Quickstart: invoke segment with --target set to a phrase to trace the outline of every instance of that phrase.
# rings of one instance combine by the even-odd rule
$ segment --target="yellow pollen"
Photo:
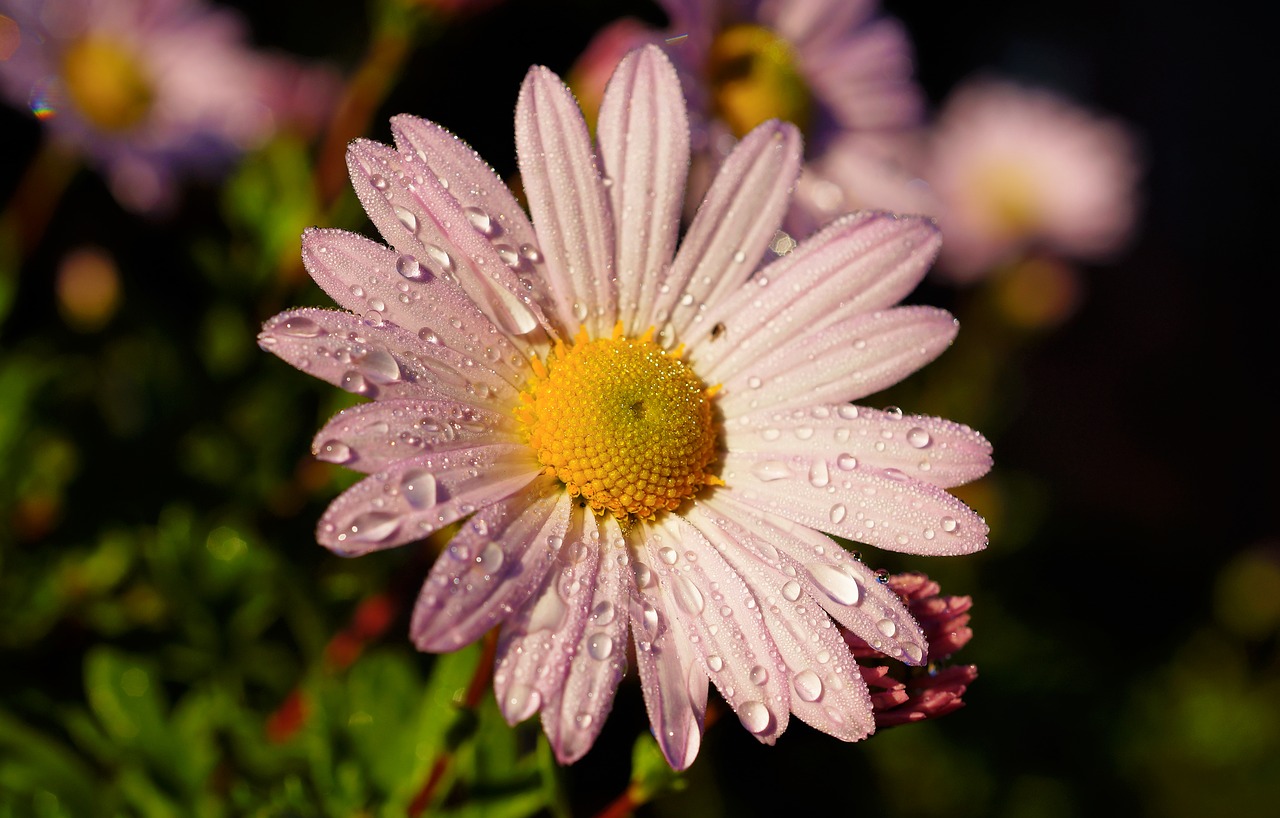
[[[154,89],[135,55],[125,47],[108,39],[89,37],[76,42],[63,53],[61,73],[68,95],[87,120],[104,131],[120,131],[132,127],[142,120],[150,110],[154,96]]]
[[[706,467],[715,459],[716,433],[712,409],[713,389],[707,389],[687,365],[654,343],[652,329],[637,339],[625,338],[620,322],[608,338],[592,339],[581,330],[570,346],[558,342],[544,363],[535,359],[532,363],[534,374],[515,413],[544,470],[562,480],[571,496],[579,497],[598,513],[612,512],[625,526],[635,517],[648,519],[663,510],[673,510],[706,485],[723,485]]]
[[[716,112],[739,138],[763,122],[774,117],[789,121],[805,132],[813,122],[813,98],[808,86],[798,69],[794,55],[788,43],[769,30],[759,26],[744,24],[728,28],[716,38],[711,47],[708,62],[709,76]]]

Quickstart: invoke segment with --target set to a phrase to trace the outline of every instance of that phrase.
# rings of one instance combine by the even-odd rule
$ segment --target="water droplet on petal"
[[[304,316],[293,316],[277,325],[277,330],[282,334],[294,337],[307,338],[318,337],[325,334],[325,330],[313,320]]]
[[[404,278],[413,281],[423,281],[429,279],[429,271],[420,265],[418,261],[414,256],[408,254],[399,256],[396,262],[396,271]]]
[[[340,383],[341,388],[349,392],[362,395],[367,395],[372,391],[372,387],[360,373],[355,371],[348,371],[343,376]]]
[[[744,727],[753,734],[760,734],[766,732],[772,722],[772,715],[768,709],[761,701],[749,701],[742,704],[738,711],[739,718]]]
[[[861,598],[861,588],[855,579],[834,566],[826,563],[811,563],[806,565],[816,584],[829,596],[838,603],[845,605],[857,605]]]
[[[958,527],[958,522],[953,518],[949,516],[941,518],[941,526],[944,531],[950,533],[954,533]]]
[[[858,464],[856,457],[847,453],[842,453],[837,458],[836,464],[841,470],[850,471],[856,469]]]
[[[331,463],[342,464],[349,462],[353,457],[353,453],[349,446],[337,440],[330,440],[320,446],[315,455],[316,458],[322,461]]]
[[[608,634],[599,633],[591,636],[588,640],[587,649],[590,656],[597,660],[603,660],[608,658],[613,652],[613,640]]]
[[[894,406],[889,406],[884,409],[884,411],[887,417],[892,420],[900,420],[903,416],[903,411],[900,407]]]
[[[676,577],[673,581],[673,589],[676,600],[680,607],[688,613],[695,616],[701,614],[704,608],[704,598],[700,591],[688,578],[681,575]]]
[[[932,441],[930,434],[922,428],[915,427],[907,432],[906,437],[908,443],[915,448],[920,449],[928,447]]]
[[[445,250],[434,244],[429,244],[424,247],[427,254],[439,267],[447,272],[453,268],[453,261],[451,257]]]
[[[411,234],[416,234],[418,225],[417,217],[410,211],[400,206],[394,206],[394,212],[397,219]]]
[[[659,557],[666,565],[674,565],[678,560],[678,554],[675,549],[674,549],[669,546],[664,546],[659,549]]]
[[[814,486],[819,488],[827,486],[830,481],[829,469],[825,459],[816,459],[810,467],[809,476],[810,483]]]
[[[821,698],[823,691],[822,681],[812,669],[807,669],[795,675],[792,682],[797,695],[802,701],[813,702]]]
[[[488,213],[478,207],[468,206],[463,209],[468,220],[475,229],[484,235],[489,236],[494,232],[494,225]]]
[[[906,642],[901,645],[909,660],[914,663],[920,663],[924,657],[924,651],[918,644],[911,642]]]
[[[477,565],[487,574],[493,575],[502,567],[505,557],[503,550],[496,543],[489,543],[476,558]]]
[[[722,671],[724,663],[720,656],[714,654],[707,656],[707,661],[706,659],[709,668],[714,672]]]
[[[591,616],[592,621],[597,625],[603,626],[608,624],[613,621],[615,614],[615,609],[613,604],[608,601],[601,601],[592,609]]]
[[[829,515],[830,519],[833,524],[839,524],[845,517],[847,513],[847,507],[843,504],[835,504],[830,510]]]
[[[759,479],[767,482],[788,478],[792,475],[790,469],[782,461],[765,461],[756,464],[751,467],[751,473]]]
[[[897,628],[896,623],[891,620],[886,618],[881,620],[877,624],[877,628],[885,637],[892,637],[895,635]]]
[[[794,602],[800,597],[802,589],[798,582],[794,580],[790,580],[783,585],[781,591],[784,598],[788,601]]]
[[[400,484],[402,496],[414,508],[420,510],[434,506],[437,501],[437,481],[431,472],[421,469],[409,469],[402,475]]]
[[[376,543],[384,541],[392,537],[399,527],[399,518],[391,513],[376,512],[365,512],[353,518],[350,525],[348,538],[353,541],[367,543]]]
[[[532,716],[539,708],[541,704],[541,697],[538,691],[526,685],[520,684],[514,684],[508,690],[502,708],[507,719],[512,722],[519,722]]]
[[[395,359],[386,351],[382,349],[372,349],[358,363],[361,372],[374,382],[380,384],[392,384],[400,381],[402,376],[401,369]]]
[[[842,405],[837,409],[837,414],[844,419],[856,419],[859,415],[858,407],[850,404]]]
[[[768,681],[769,675],[767,669],[759,665],[755,665],[749,673],[749,678],[752,683],[758,686],[762,686]]]

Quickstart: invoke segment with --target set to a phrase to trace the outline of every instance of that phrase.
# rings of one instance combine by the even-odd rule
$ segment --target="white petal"
[[[707,537],[739,574],[744,577],[760,601],[764,622],[781,656],[784,672],[789,680],[791,712],[809,724],[845,741],[857,741],[875,730],[869,693],[846,643],[810,593],[784,571],[789,567],[791,576],[800,573],[789,564],[763,558],[761,549],[777,553],[765,543],[753,548],[742,543],[756,539],[741,526],[698,503],[685,517]]]
[[[360,481],[332,502],[322,517],[317,529],[318,542],[343,555],[353,556],[418,540],[448,524],[507,497],[532,482],[542,470],[525,444],[497,444],[423,455],[394,463],[390,468]]]
[[[843,217],[757,273],[748,284],[709,310],[705,319],[691,328],[685,340],[700,374],[715,383],[749,363],[803,335],[810,335],[859,313],[870,312],[895,305],[915,288],[936,257],[942,238],[930,220],[868,211]],[[712,327],[720,326],[713,340],[703,341]]]
[[[444,398],[478,406],[510,406],[518,394],[512,386],[493,371],[446,347],[425,343],[417,336],[391,323],[374,325],[347,312],[306,308],[284,312],[268,320],[259,336],[259,345],[301,370],[355,394],[373,399]]]
[[[617,687],[626,669],[630,593],[632,579],[622,535],[615,520],[609,516],[604,522],[604,539],[600,545],[601,554],[588,609],[588,618],[567,672],[567,677],[558,693],[544,702],[542,713],[544,729],[558,760],[565,765],[582,757],[594,742],[612,706]]]
[[[313,441],[312,452],[319,459],[369,473],[385,468],[397,461],[425,453],[472,446],[484,442],[519,442],[519,431],[511,416],[443,399],[404,399],[374,401],[340,411],[318,432]]]
[[[737,291],[756,268],[764,252],[781,223],[790,199],[791,189],[798,174],[802,147],[800,135],[793,125],[772,120],[757,127],[741,141],[720,168],[682,243],[649,322],[661,327],[669,320],[679,341],[694,321],[728,294]]]
[[[724,444],[729,451],[753,453],[783,459],[797,453],[839,464],[831,474],[836,475],[845,470],[842,466],[864,465],[874,470],[894,469],[916,479],[947,488],[981,478],[992,466],[991,444],[972,428],[943,419],[841,404],[822,404],[793,410],[765,410],[737,418],[724,427]]]
[[[388,146],[367,140],[356,140],[348,147],[347,161],[354,188],[363,206],[382,236],[400,252],[414,256],[420,264],[428,264],[434,273],[453,278],[477,306],[505,332],[514,336],[530,333],[545,320],[538,305],[524,291],[523,284],[513,270],[509,268],[485,234],[435,175],[415,153],[403,153]]]
[[[649,582],[640,586],[640,593],[676,619],[675,627],[683,627],[696,650],[704,670],[744,725],[758,740],[772,745],[787,727],[790,712],[784,665],[778,664],[776,649],[764,621],[760,601],[742,577],[731,568],[700,532],[677,515],[664,515],[658,523],[645,525],[651,530],[633,556],[650,570]]]
[[[856,400],[891,386],[933,360],[949,346],[957,333],[957,323],[947,312],[930,307],[914,306],[856,315],[818,332],[791,339],[782,347],[746,364],[738,371],[718,379],[724,385],[718,401],[723,414],[731,420],[740,415],[766,409],[785,409],[811,405],[818,402],[837,403]]]
[[[558,555],[539,588],[514,615],[503,624],[496,655],[494,689],[499,706],[509,723],[514,724],[529,717],[552,698],[560,696],[574,652],[580,643],[589,613],[600,557],[600,531],[594,514],[574,507],[570,525],[558,550]]]
[[[419,650],[437,652],[452,651],[476,640],[526,600],[537,587],[559,551],[555,545],[567,530],[572,502],[555,479],[544,476],[510,497],[477,512],[436,560],[418,598],[412,617],[411,635]]]
[[[772,453],[729,452],[724,458],[721,476],[734,500],[770,512],[808,527],[889,550],[918,554],[951,555],[969,553],[986,548],[988,529],[985,521],[956,498],[934,485],[859,464],[842,463],[835,457],[810,456],[797,453],[784,458]]]
[[[614,285],[614,228],[605,189],[598,172],[585,121],[571,93],[555,74],[542,66],[530,69],[521,88],[516,110],[516,141],[519,168],[556,305],[560,329],[571,336],[581,324],[595,337],[606,333],[616,320],[616,293]]]
[[[650,46],[627,55],[614,71],[601,104],[597,129],[603,172],[612,183],[609,189],[616,226],[617,269],[620,309],[626,332],[633,335],[646,331],[659,281],[671,263],[675,249],[689,163],[689,129],[687,111],[674,68],[658,47]]]

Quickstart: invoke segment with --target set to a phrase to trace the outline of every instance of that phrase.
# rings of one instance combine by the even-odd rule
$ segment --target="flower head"
[[[897,660],[918,665],[927,655],[926,637],[900,598],[824,532],[914,554],[962,554],[985,547],[986,525],[944,489],[987,472],[991,447],[977,432],[944,420],[849,404],[899,380],[945,350],[956,332],[954,318],[935,308],[894,306],[920,280],[940,246],[931,222],[871,212],[847,216],[781,258],[769,252],[801,163],[801,141],[794,125],[769,120],[746,135],[725,162],[676,252],[690,148],[686,110],[674,68],[655,46],[624,58],[602,99],[596,146],[568,89],[546,68],[531,69],[520,92],[516,117],[518,160],[533,222],[485,162],[445,129],[411,116],[392,119],[395,148],[358,140],[348,154],[352,180],[368,214],[391,248],[344,231],[313,229],[303,235],[303,257],[310,274],[347,311],[291,310],[266,322],[261,345],[304,371],[374,400],[338,414],[316,437],[317,456],[370,474],[332,503],[317,527],[320,543],[350,556],[408,543],[459,520],[462,527],[434,565],[413,611],[412,638],[423,651],[450,651],[501,625],[494,684],[501,710],[513,724],[538,712],[559,759],[573,762],[590,748],[610,708],[632,642],[653,729],[672,767],[685,768],[698,751],[709,685],[713,682],[747,729],[768,744],[784,731],[792,714],[841,739],[859,740],[875,728],[868,689],[833,620]]]
[[[1139,169],[1133,137],[1119,123],[1103,120],[1050,93],[994,81],[979,81],[961,87],[948,99],[932,136],[926,173],[938,199],[937,215],[948,238],[940,268],[956,279],[970,280],[1038,245],[1069,258],[1100,259],[1122,248],[1134,227]]]
[[[300,68],[286,59],[255,54],[244,47],[240,20],[228,12],[212,10],[199,0],[0,0],[0,11],[16,20],[16,49],[0,63],[0,86],[13,105],[30,110],[57,137],[106,171],[116,199],[135,210],[153,210],[171,202],[177,177],[184,173],[220,168],[231,157],[264,141],[284,121],[306,121],[323,113],[335,81],[324,71]]]
[[[833,218],[856,208],[875,207],[904,212],[927,212],[932,202],[909,168],[915,160],[915,130],[922,117],[923,95],[912,80],[913,54],[907,35],[899,21],[880,15],[875,0],[661,0],[670,20],[666,50],[676,65],[692,107],[696,157],[716,167],[740,139],[760,123],[776,118],[794,123],[806,141],[806,156],[784,229],[803,237]],[[591,47],[591,62],[578,68],[575,87],[587,91],[594,85],[586,71],[612,68],[599,58],[610,49]],[[601,32],[598,42],[611,43],[640,40],[634,21],[624,21]],[[663,35],[652,31],[649,39],[660,40]]]

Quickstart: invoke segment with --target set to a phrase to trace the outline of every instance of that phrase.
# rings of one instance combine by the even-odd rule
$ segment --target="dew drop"
[[[587,647],[588,653],[593,659],[600,660],[606,660],[613,652],[613,640],[608,634],[598,633],[592,635],[588,640]]]
[[[400,206],[394,206],[394,212],[397,220],[411,233],[416,235],[418,224],[416,216],[410,211]]]
[[[395,266],[398,273],[404,278],[413,281],[425,281],[429,276],[428,271],[422,267],[414,256],[405,254],[398,257]]]
[[[360,373],[355,371],[348,371],[342,377],[340,384],[341,388],[349,392],[362,395],[368,394],[372,391],[372,387]]]
[[[752,389],[759,389],[762,384],[762,379],[757,376],[750,376],[747,382],[749,387]]]
[[[913,642],[903,642],[902,647],[909,660],[913,663],[920,663],[924,657],[924,652],[920,645]]]
[[[659,557],[666,565],[674,565],[678,560],[678,554],[675,549],[668,546],[664,546],[659,549]]]
[[[313,320],[304,316],[293,316],[277,325],[280,333],[288,336],[304,338],[314,338],[325,334],[325,330]]]
[[[844,504],[837,503],[830,508],[829,517],[833,524],[838,524],[844,520],[848,511]]]
[[[758,686],[762,686],[768,681],[769,675],[767,669],[760,665],[756,665],[749,671],[749,678],[752,683]]]
[[[505,557],[503,550],[496,543],[489,543],[476,558],[477,565],[487,574],[493,575],[502,567]]]
[[[508,689],[504,704],[504,714],[510,722],[521,722],[533,715],[539,708],[541,704],[541,695],[534,688],[521,684],[514,684]]]
[[[850,471],[856,469],[858,465],[858,461],[853,455],[846,453],[842,453],[837,458],[836,462],[839,469],[846,471]]]
[[[761,701],[749,701],[742,704],[738,711],[739,718],[744,727],[753,734],[760,734],[765,732],[772,722],[772,715],[768,709]]]
[[[448,271],[452,269],[453,265],[453,261],[451,257],[445,250],[434,244],[426,244],[425,249],[428,256],[443,270]]]
[[[837,410],[837,414],[843,419],[855,419],[859,417],[859,412],[858,407],[850,404],[846,404],[840,406]]]
[[[953,518],[949,516],[941,518],[941,526],[944,531],[948,533],[954,533],[958,527],[958,522]]]
[[[519,252],[522,257],[532,263],[538,263],[542,261],[542,256],[538,248],[530,243],[520,245]]]
[[[392,384],[400,381],[402,377],[401,369],[395,359],[386,351],[382,349],[372,349],[358,363],[361,372],[376,384]]]
[[[651,584],[652,578],[652,572],[648,565],[638,562],[633,567],[635,582],[638,588],[646,588]]]
[[[695,616],[700,615],[704,609],[704,599],[702,594],[698,589],[686,576],[676,576],[672,584],[675,598],[680,607],[688,613]]]
[[[383,191],[388,188],[388,184],[385,178],[377,174],[372,174],[369,178],[371,184],[376,190]]]
[[[401,494],[412,507],[419,510],[434,506],[437,501],[437,485],[435,477],[431,472],[421,469],[410,469],[403,473],[400,483]]]
[[[812,669],[807,669],[795,675],[792,682],[797,695],[802,701],[813,702],[821,698],[823,691],[822,681]]]
[[[782,461],[765,461],[754,464],[750,470],[752,474],[762,481],[769,482],[788,478],[792,475],[790,469]]]
[[[372,511],[363,513],[352,519],[349,530],[349,539],[357,542],[370,543],[382,542],[392,537],[399,527],[399,518],[395,515],[383,512]]]
[[[476,230],[486,236],[492,235],[494,231],[494,225],[488,213],[478,207],[468,206],[463,209],[467,219]]]
[[[718,655],[713,654],[708,656],[706,660],[709,668],[714,672],[718,672],[722,670],[724,665],[722,658]]]
[[[887,637],[893,637],[897,630],[896,623],[891,620],[886,618],[887,619],[881,619],[877,624],[877,628],[881,634]]]
[[[819,488],[827,486],[830,481],[829,469],[825,459],[816,459],[811,466],[809,473],[809,480],[812,485]]]
[[[922,428],[918,427],[914,427],[907,432],[906,437],[907,442],[914,448],[921,449],[928,447],[932,441],[930,434]]]
[[[337,440],[330,440],[320,446],[315,455],[317,459],[326,462],[338,464],[343,464],[348,462],[353,459],[353,453],[349,446]]]
[[[607,625],[613,621],[615,614],[615,609],[613,604],[606,600],[599,603],[593,608],[590,615],[593,622],[597,625],[603,626]]]
[[[855,579],[834,566],[826,563],[815,562],[807,564],[806,567],[817,585],[831,598],[842,605],[855,605],[859,603],[862,593],[861,588]]]
[[[783,585],[781,589],[782,596],[788,601],[794,602],[801,596],[801,586],[794,580],[790,580]]]
[[[647,601],[642,602],[641,619],[641,624],[644,631],[651,639],[657,635],[660,619],[658,612],[654,606]]]
[[[497,245],[495,248],[500,259],[505,265],[511,268],[519,267],[521,263],[521,258],[515,249],[507,245]]]

